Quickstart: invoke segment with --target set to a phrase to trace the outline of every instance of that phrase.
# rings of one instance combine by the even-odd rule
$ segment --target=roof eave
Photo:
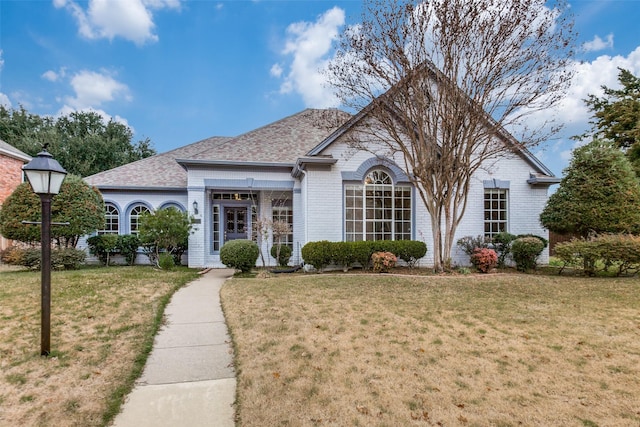
[[[292,171],[292,177],[296,178],[300,177],[304,172],[306,165],[312,164],[321,165],[332,165],[336,163],[338,159],[331,157],[303,157],[298,159]]]
[[[2,148],[0,148],[0,154],[19,160],[20,160],[26,163],[31,161],[33,158],[27,155],[23,155],[14,151],[7,150]]]
[[[539,176],[531,174],[529,179],[527,181],[528,184],[535,186],[550,186],[555,184],[559,184],[561,182],[561,178],[552,175],[548,176]]]
[[[176,159],[176,162],[186,169],[189,166],[211,166],[234,167],[242,167],[244,168],[249,167],[253,168],[257,167],[278,168],[291,168],[295,167],[295,163],[265,162],[230,161],[228,160],[209,160],[187,159]]]

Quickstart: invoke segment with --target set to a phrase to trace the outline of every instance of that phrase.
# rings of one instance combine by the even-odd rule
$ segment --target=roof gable
[[[557,181],[553,172],[549,169],[525,147],[520,144],[512,134],[511,134],[486,113],[485,114],[487,126],[491,126],[496,129],[497,136],[517,155],[527,162],[534,170],[536,174],[552,178],[553,184]],[[369,104],[340,127],[319,144],[305,154],[310,157],[321,155],[323,151],[353,128],[370,113],[371,109],[373,109],[376,101],[382,97],[387,97],[392,96],[393,87]],[[435,66],[430,62],[426,62],[423,66],[424,71],[433,76],[436,81],[440,78],[445,78]],[[469,102],[474,102],[468,97],[465,95]]]

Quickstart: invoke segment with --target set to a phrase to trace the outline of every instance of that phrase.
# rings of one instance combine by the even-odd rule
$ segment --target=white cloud
[[[49,70],[44,73],[43,73],[41,77],[51,82],[55,82],[59,81],[65,77],[66,73],[66,69],[63,66],[58,72],[51,70]]]
[[[70,82],[76,96],[65,97],[65,101],[69,107],[78,110],[99,107],[104,103],[120,99],[128,101],[132,100],[128,86],[116,80],[108,74],[85,70],[76,74],[72,77]]]
[[[587,52],[592,52],[614,47],[614,38],[613,34],[609,34],[606,36],[606,40],[601,39],[597,34],[592,41],[584,43],[582,46],[583,50]]]
[[[291,24],[287,29],[287,40],[282,53],[293,58],[288,66],[288,71],[280,88],[280,93],[288,93],[295,92],[302,96],[305,104],[310,107],[321,107],[336,106],[339,102],[326,83],[326,79],[320,71],[327,65],[328,60],[327,56],[331,50],[333,42],[337,39],[339,28],[345,24],[345,14],[342,9],[335,7],[318,17],[317,22],[300,22]],[[277,64],[271,68],[271,75],[277,77],[283,74],[284,70],[281,65]]]
[[[56,8],[66,8],[77,20],[79,33],[84,37],[92,39],[106,38],[110,40],[119,37],[132,41],[139,45],[149,42],[156,42],[159,38],[154,32],[155,25],[153,21],[152,9],[180,9],[180,0],[89,0],[87,11],[73,0],[52,0]]]
[[[270,71],[270,75],[274,77],[279,78],[281,77],[284,71],[281,65],[279,64],[275,64],[271,67]]]
[[[547,144],[546,149],[553,154],[545,162],[558,172],[567,166],[574,149],[580,146],[583,142],[572,140],[572,136],[584,134],[592,129],[589,123],[592,114],[583,101],[591,94],[598,96],[603,96],[602,86],[616,89],[620,86],[618,80],[619,68],[625,68],[635,75],[640,75],[640,46],[626,56],[616,56],[602,55],[590,62],[575,62],[573,66],[575,72],[568,92],[561,102],[554,108],[538,112],[527,117],[528,123],[534,128],[552,119],[559,123],[563,123],[564,127],[557,141],[552,144]]]
[[[7,95],[1,92],[0,93],[0,106],[2,106],[8,109],[12,108],[12,104],[10,100]]]
[[[2,56],[3,56],[3,51],[4,50],[0,49],[0,72],[3,68],[4,64],[4,60]]]

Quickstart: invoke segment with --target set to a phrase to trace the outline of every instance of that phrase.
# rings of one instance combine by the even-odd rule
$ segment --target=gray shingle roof
[[[27,162],[31,161],[31,157],[25,153],[9,144],[2,140],[0,140],[0,154],[3,154],[13,158]]]
[[[193,160],[200,160],[242,162],[275,163],[295,164],[298,158],[302,157],[350,118],[350,114],[334,109],[307,109],[301,112],[226,141],[198,154]]]
[[[247,162],[295,164],[296,160],[303,156],[349,119],[350,114],[333,109],[326,110],[309,109],[236,137],[213,137],[167,152],[90,176],[84,179],[90,184],[102,188],[144,187],[149,188],[187,188],[187,172],[177,163],[175,159],[211,162],[221,161],[226,162]]]
[[[224,137],[211,137],[189,145],[105,171],[86,177],[85,181],[89,184],[102,188],[116,187],[175,188],[187,188],[187,172],[174,159],[185,157],[192,158],[200,152],[222,143],[230,138]]]

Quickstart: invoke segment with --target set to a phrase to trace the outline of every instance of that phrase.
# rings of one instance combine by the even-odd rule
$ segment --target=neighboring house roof
[[[119,188],[154,189],[187,189],[187,171],[180,165],[220,165],[253,164],[294,166],[297,159],[319,144],[330,134],[350,118],[350,114],[334,109],[308,109],[236,137],[215,137],[203,140],[187,146],[141,160],[84,178],[86,182],[101,189]]]
[[[24,162],[29,162],[32,158],[28,155],[20,150],[16,148],[2,140],[0,140],[0,155],[3,155],[20,160]]]

